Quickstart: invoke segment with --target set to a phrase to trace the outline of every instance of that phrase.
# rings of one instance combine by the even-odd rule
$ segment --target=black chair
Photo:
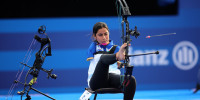
[[[114,88],[101,88],[94,91],[90,88],[86,88],[84,89],[93,94],[95,94],[94,99],[95,100],[96,100],[97,96],[97,94],[104,94],[109,93],[113,94],[118,93],[122,93],[124,92],[120,89]]]

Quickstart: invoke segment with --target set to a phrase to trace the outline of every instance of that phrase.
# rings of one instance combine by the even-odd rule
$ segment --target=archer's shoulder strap
[[[114,53],[117,46],[118,45],[113,45],[113,46],[109,52],[111,54],[113,54]]]

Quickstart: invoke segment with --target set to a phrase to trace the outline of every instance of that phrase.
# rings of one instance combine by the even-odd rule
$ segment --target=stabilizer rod
[[[155,51],[157,52],[145,53],[132,55],[127,55],[128,57],[139,56],[152,54],[159,54],[159,51]]]

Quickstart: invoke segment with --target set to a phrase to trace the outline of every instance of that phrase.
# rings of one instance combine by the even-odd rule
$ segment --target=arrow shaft
[[[169,33],[167,34],[163,34],[150,36],[150,37],[154,37],[167,35],[173,35],[177,33]]]

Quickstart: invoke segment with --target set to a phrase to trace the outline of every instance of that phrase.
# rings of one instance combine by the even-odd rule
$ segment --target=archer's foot
[[[127,47],[127,43],[124,43],[120,48],[120,50],[116,53],[116,57],[118,61],[126,59],[125,58],[125,51],[126,49],[125,48]],[[129,45],[130,47],[130,44]]]

